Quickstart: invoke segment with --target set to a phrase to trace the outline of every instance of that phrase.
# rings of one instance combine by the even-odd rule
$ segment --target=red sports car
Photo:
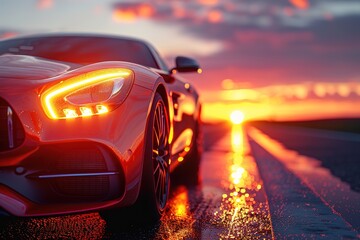
[[[57,34],[53,35],[36,35],[16,38],[0,41],[0,211],[11,215],[22,216],[38,216],[62,214],[90,211],[99,211],[106,217],[116,217],[122,207],[131,206],[135,209],[141,209],[142,217],[151,221],[159,219],[164,211],[169,194],[170,174],[178,165],[186,165],[190,174],[196,174],[201,154],[200,114],[201,110],[198,93],[190,84],[180,79],[175,72],[201,72],[200,67],[195,60],[184,57],[177,57],[175,68],[169,69],[154,48],[146,42],[135,39],[104,35],[78,34]]]

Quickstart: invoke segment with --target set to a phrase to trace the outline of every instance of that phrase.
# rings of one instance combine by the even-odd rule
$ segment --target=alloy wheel
[[[155,194],[156,199],[159,209],[163,210],[165,207],[168,198],[170,181],[169,164],[170,155],[169,150],[169,145],[168,141],[169,133],[169,128],[167,116],[164,104],[162,101],[159,101],[156,106],[154,116],[154,121],[152,139],[152,151],[153,173],[154,182],[155,190]]]

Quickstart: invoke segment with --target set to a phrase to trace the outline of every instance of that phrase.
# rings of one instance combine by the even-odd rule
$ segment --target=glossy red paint
[[[193,139],[179,143],[178,138],[185,130],[195,132],[195,127],[200,115],[200,105],[195,89],[189,90],[189,86],[161,67],[156,68],[143,66],[133,62],[121,61],[102,61],[85,64],[72,63],[33,56],[12,54],[4,54],[0,53],[0,99],[1,111],[8,111],[7,114],[2,114],[1,129],[7,138],[0,151],[0,208],[13,215],[20,216],[39,216],[101,210],[132,205],[137,201],[141,188],[144,161],[151,156],[145,156],[145,142],[151,108],[156,94],[160,94],[169,116],[170,133],[166,137],[171,147],[176,141],[177,151],[171,151],[170,161],[175,164],[179,155],[185,155],[193,145]],[[121,102],[113,103],[111,110],[105,114],[67,119],[51,119],[48,115],[41,100],[45,92],[77,76],[104,69],[127,69],[133,73],[134,78],[129,91]],[[95,36],[81,36],[81,38],[94,38]],[[106,105],[110,101],[106,100],[100,103]],[[149,45],[150,52],[156,52]],[[9,43],[2,41],[0,46]],[[159,58],[157,54],[154,59]]]

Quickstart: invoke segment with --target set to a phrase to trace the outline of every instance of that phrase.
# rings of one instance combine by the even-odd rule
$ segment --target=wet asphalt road
[[[253,155],[258,163],[259,170],[264,182],[270,208],[274,236],[278,239],[287,239],[291,238],[312,239],[324,238],[331,239],[360,239],[360,192],[358,187],[360,171],[360,134],[314,129],[267,123],[263,123],[246,129]]]
[[[129,224],[126,220],[114,227],[110,226],[96,213],[92,213],[42,218],[1,218],[0,223],[0,239],[273,239],[312,239],[317,238],[340,239],[359,239],[359,198],[359,193],[355,187],[345,179],[340,178],[331,170],[321,167],[322,162],[328,162],[319,149],[333,148],[343,141],[344,136],[330,133],[326,136],[320,135],[327,140],[320,141],[318,132],[310,131],[307,135],[303,129],[274,128],[274,126],[262,126],[257,129],[223,125],[209,126],[204,129],[205,141],[204,152],[199,175],[199,183],[188,182],[178,176],[172,179],[171,193],[167,212],[158,224],[151,226],[141,226]],[[351,155],[352,148],[342,146],[337,153]],[[359,165],[356,153],[352,159],[345,164]],[[305,139],[298,140],[302,134]],[[357,141],[350,137],[352,142]]]

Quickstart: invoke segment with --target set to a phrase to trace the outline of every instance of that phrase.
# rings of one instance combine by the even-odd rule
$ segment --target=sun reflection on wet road
[[[173,197],[169,201],[169,207],[167,213],[163,216],[157,235],[155,239],[166,239],[170,240],[185,239],[197,239],[194,227],[195,219],[192,214],[190,210],[189,194],[189,190],[184,186],[178,186],[173,193]]]
[[[243,130],[241,125],[233,125],[231,135],[232,156],[231,157],[232,161],[229,167],[229,178],[225,185],[228,185],[228,191],[222,195],[222,201],[219,210],[214,213],[214,223],[224,226],[226,230],[219,235],[221,239],[272,239],[271,224],[268,206],[264,198],[264,193],[260,192],[262,189],[262,183],[258,176],[257,167],[254,161],[248,154],[249,149],[244,138]]]

